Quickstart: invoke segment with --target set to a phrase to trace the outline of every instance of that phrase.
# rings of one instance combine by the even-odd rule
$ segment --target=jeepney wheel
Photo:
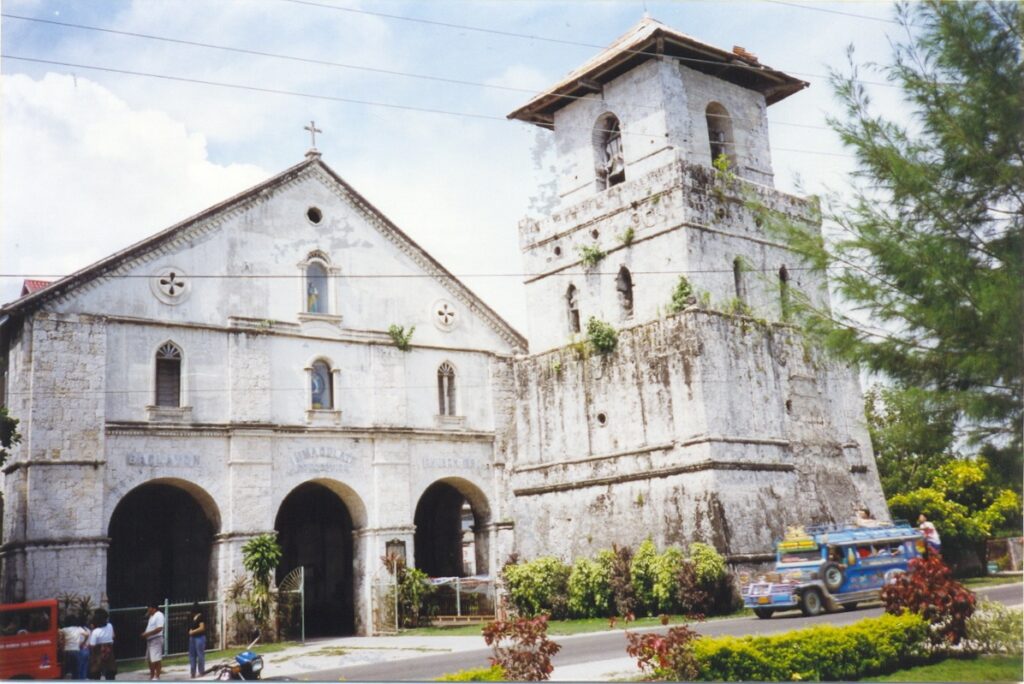
[[[829,592],[837,592],[843,584],[844,578],[844,574],[842,569],[837,563],[829,562],[824,567],[822,571],[822,577],[824,585]]]
[[[805,590],[801,598],[800,608],[804,616],[815,616],[823,612],[823,605],[820,590],[813,588]]]
[[[774,609],[770,608],[754,608],[753,610],[756,616],[761,619],[770,619],[774,613]]]
[[[852,611],[856,609],[859,604],[858,602],[848,602],[842,604],[842,608],[847,611]]]

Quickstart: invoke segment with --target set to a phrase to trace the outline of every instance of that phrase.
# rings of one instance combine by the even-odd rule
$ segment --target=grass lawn
[[[947,659],[937,663],[900,670],[888,675],[860,680],[872,682],[970,682],[993,681],[1018,682],[1024,680],[1024,664],[1019,656],[982,656],[975,659]]]
[[[969,578],[962,580],[962,584],[967,587],[973,589],[984,587],[1018,583],[1022,583],[1022,578],[1019,574],[1015,576],[993,576]]]
[[[559,636],[606,631],[610,629],[608,618],[588,618],[590,619],[552,620],[548,622],[548,635]],[[482,628],[481,624],[474,625],[461,625],[449,627],[426,627],[403,630],[399,633],[403,636],[479,636]],[[661,626],[658,617],[644,617],[628,623],[617,619],[614,629],[619,630]],[[732,614],[707,618],[711,620],[738,617],[745,617],[754,614],[748,609],[743,609]],[[685,616],[672,616],[668,625],[678,625],[690,622]]]
[[[244,650],[244,646],[238,646],[223,650],[206,651],[205,661],[207,669],[220,662],[231,659],[237,654]],[[255,646],[253,650],[261,655],[280,651],[289,648],[302,645],[298,642],[281,642],[279,643],[262,644]],[[134,658],[134,659],[118,661],[118,672],[130,672],[147,670],[148,666],[144,658]],[[188,654],[164,657],[163,662],[164,667],[178,665],[188,665]]]

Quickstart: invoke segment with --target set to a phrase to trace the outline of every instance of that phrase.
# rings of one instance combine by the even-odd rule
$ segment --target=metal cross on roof
[[[315,150],[316,148],[315,137],[316,133],[322,133],[323,131],[315,126],[315,121],[311,120],[309,125],[303,128],[311,133],[311,149]]]

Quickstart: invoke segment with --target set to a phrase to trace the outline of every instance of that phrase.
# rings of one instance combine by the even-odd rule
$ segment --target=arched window
[[[598,190],[603,190],[625,181],[625,166],[624,161],[621,130],[619,120],[612,114],[606,114],[598,120],[593,133],[593,141],[595,150],[596,172]]]
[[[328,272],[324,265],[316,260],[306,266],[306,313],[329,313]]]
[[[319,360],[312,364],[310,376],[311,408],[322,410],[333,410],[333,375],[329,366],[325,361]]]
[[[706,117],[712,165],[721,155],[725,155],[729,161],[730,165],[735,165],[735,148],[731,118],[725,108],[717,102],[711,102],[706,109]]]
[[[791,305],[790,301],[789,282],[789,274],[784,264],[780,269],[778,275],[779,279],[780,299],[781,320],[788,320],[789,318]]]
[[[745,285],[743,281],[743,271],[742,260],[738,257],[733,260],[733,268],[735,295],[738,301],[742,303],[746,303],[746,296]]]
[[[439,367],[437,373],[437,379],[439,410],[439,415],[452,416],[457,415],[456,402],[455,370],[448,362],[444,362]]]
[[[630,272],[627,268],[623,266],[618,273],[616,280],[616,289],[618,294],[620,306],[624,317],[630,317],[633,313],[633,285]]]
[[[158,349],[156,356],[156,380],[155,405],[165,407],[181,407],[181,365],[182,355],[180,349],[173,343],[167,342]]]
[[[579,333],[581,330],[580,319],[580,315],[577,290],[574,285],[570,284],[567,290],[566,297],[569,327],[571,333]]]

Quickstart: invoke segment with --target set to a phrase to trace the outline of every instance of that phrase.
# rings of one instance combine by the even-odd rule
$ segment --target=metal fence
[[[485,620],[493,619],[495,614],[495,583],[487,577],[473,577],[431,578],[431,582],[435,587],[435,591],[425,602],[425,613],[437,622],[474,619]]]
[[[113,608],[109,609],[110,621],[115,631],[115,654],[118,660],[126,660],[146,658],[146,640],[140,636],[145,631],[148,620],[146,606],[137,607]],[[164,604],[160,607],[165,616],[164,639],[164,655],[188,654],[188,631],[190,627],[193,602],[175,603],[165,600]],[[198,604],[204,614],[206,627],[206,651],[223,648],[223,609],[218,601],[203,601]]]

